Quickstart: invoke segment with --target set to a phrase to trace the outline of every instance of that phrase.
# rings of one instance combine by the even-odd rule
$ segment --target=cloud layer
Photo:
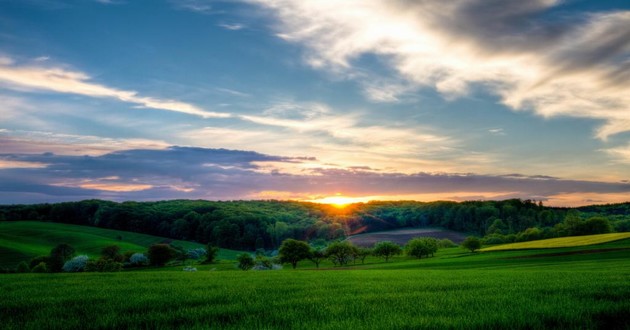
[[[630,130],[630,29],[630,11],[573,14],[562,12],[561,0],[505,1],[483,0],[461,1],[350,0],[346,1],[250,0],[267,9],[279,20],[275,27],[279,37],[308,48],[304,60],[313,67],[328,70],[358,81],[364,86],[366,94],[376,101],[397,101],[398,95],[420,88],[433,88],[448,98],[459,97],[480,86],[499,97],[502,103],[515,110],[530,110],[542,116],[569,116],[599,119],[604,123],[596,132],[597,137],[605,139],[611,135]],[[363,58],[376,55],[394,73],[384,77],[371,73],[360,64]]]
[[[460,174],[456,173],[382,173],[366,167],[342,168],[313,168],[294,174],[275,170],[267,170],[263,165],[267,163],[280,163],[298,166],[304,162],[316,163],[317,159],[306,157],[280,157],[248,151],[183,147],[172,146],[164,149],[142,149],[122,150],[95,156],[11,153],[0,154],[0,197],[3,202],[44,202],[93,198],[120,200],[148,200],[181,198],[228,199],[255,198],[277,198],[316,199],[341,193],[347,196],[366,196],[434,200],[438,198],[450,200],[504,198],[524,198],[553,201],[561,196],[573,196],[570,203],[587,203],[579,196],[627,196],[630,191],[630,183],[618,183],[565,180],[545,176]]]

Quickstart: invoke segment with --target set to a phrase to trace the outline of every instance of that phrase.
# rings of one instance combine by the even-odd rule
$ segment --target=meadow
[[[0,274],[0,293],[3,298],[0,314],[5,329],[129,328],[136,329],[156,328],[293,329],[348,329],[484,328],[539,329],[545,328],[618,329],[630,327],[630,239],[591,246],[555,249],[502,251],[470,254],[459,248],[440,250],[435,257],[421,260],[398,257],[387,263],[371,256],[365,263],[340,268],[325,264],[317,271],[309,261],[301,261],[296,271],[287,267],[279,271],[240,271],[227,261],[217,265],[200,266],[198,272],[182,272],[180,267],[111,273],[43,274]]]
[[[33,221],[2,221],[0,225],[0,267],[14,267],[21,261],[28,261],[33,257],[49,254],[51,249],[60,243],[67,243],[76,249],[77,255],[85,254],[91,257],[99,256],[103,247],[114,244],[120,246],[122,251],[145,252],[150,245],[166,241],[187,249],[205,247],[205,245],[186,241],[181,241],[155,236],[124,231],[85,226]],[[238,252],[226,249],[221,249],[217,258],[222,259],[234,259]]]

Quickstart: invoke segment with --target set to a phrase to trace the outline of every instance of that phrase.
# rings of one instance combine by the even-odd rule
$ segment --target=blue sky
[[[354,1],[255,0],[213,1],[209,0],[141,1],[0,0],[0,203],[32,203],[101,198],[115,200],[149,200],[179,198],[228,199],[290,199],[324,201],[332,197],[356,201],[375,199],[455,200],[521,198],[541,200],[552,206],[630,201],[630,6],[627,1],[535,0],[526,2],[501,0],[437,1],[368,0]]]

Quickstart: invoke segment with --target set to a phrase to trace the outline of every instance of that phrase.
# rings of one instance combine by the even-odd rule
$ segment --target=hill
[[[411,239],[418,237],[432,237],[438,239],[449,239],[458,244],[464,240],[466,236],[459,232],[437,228],[404,228],[406,229],[401,229],[364,233],[351,236],[347,238],[347,240],[358,246],[371,247],[375,244],[382,241],[390,241],[402,245],[406,244]]]
[[[580,236],[564,237],[516,243],[506,244],[481,249],[480,251],[494,251],[509,250],[532,249],[542,249],[567,247],[584,246],[605,243],[630,238],[630,233],[610,233],[608,234],[590,235]]]
[[[78,254],[86,254],[92,256],[98,256],[101,249],[105,246],[113,244],[120,246],[122,251],[129,251],[144,252],[150,245],[163,242],[171,242],[186,249],[204,247],[204,245],[192,242],[173,240],[161,237],[116,230],[84,226],[55,223],[29,221],[9,222],[11,221],[0,222],[0,267],[13,267],[21,261],[27,261],[36,256],[48,254],[53,247],[60,243],[67,243],[74,247]],[[238,251],[221,249],[218,258],[223,259],[234,259]]]

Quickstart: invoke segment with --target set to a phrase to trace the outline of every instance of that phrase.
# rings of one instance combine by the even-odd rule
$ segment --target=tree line
[[[483,201],[453,202],[447,201],[427,202],[405,201],[387,202],[381,201],[353,204],[341,209],[329,205],[292,201],[224,201],[178,200],[151,202],[117,202],[94,200],[48,204],[18,205],[0,205],[0,221],[32,220],[84,225],[143,233],[176,239],[194,241],[237,250],[277,249],[286,238],[308,241],[334,241],[355,233],[410,227],[432,226],[459,231],[485,238],[484,242],[488,244],[573,235],[580,235],[613,231],[630,231],[630,203],[589,206],[575,209],[548,207],[539,202],[528,200],[511,199],[502,201]]]

